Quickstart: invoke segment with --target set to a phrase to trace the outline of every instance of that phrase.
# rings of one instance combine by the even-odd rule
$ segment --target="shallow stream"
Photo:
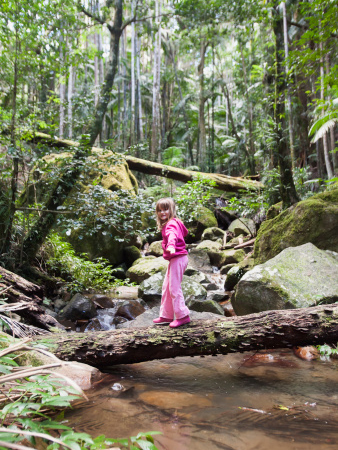
[[[338,361],[304,361],[296,357],[291,350],[278,350],[259,354],[251,353],[212,357],[181,358],[112,367],[108,377],[89,393],[90,402],[66,414],[71,424],[79,431],[85,431],[95,436],[101,434],[117,438],[135,435],[141,431],[162,431],[162,435],[154,438],[159,450],[219,450],[223,449],[244,450],[308,450],[335,449],[338,444]]]

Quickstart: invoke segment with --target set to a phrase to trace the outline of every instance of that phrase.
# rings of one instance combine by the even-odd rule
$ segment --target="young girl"
[[[188,231],[182,222],[176,216],[176,209],[174,201],[170,198],[162,198],[156,204],[156,213],[158,228],[161,230],[163,239],[162,244],[164,259],[169,260],[169,264],[162,287],[162,295],[160,311],[160,317],[153,320],[154,324],[169,323],[170,328],[175,328],[190,322],[189,310],[185,304],[181,284],[184,272],[188,264],[187,249],[186,251],[184,238],[188,233]]]

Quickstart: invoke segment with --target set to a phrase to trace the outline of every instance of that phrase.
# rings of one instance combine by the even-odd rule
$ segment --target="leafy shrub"
[[[212,195],[212,191],[216,184],[213,180],[205,178],[196,173],[196,178],[193,180],[188,182],[182,186],[178,188],[174,194],[174,199],[178,208],[178,213],[181,219],[185,222],[189,223],[192,219],[193,213],[198,205],[204,206],[206,207],[210,203],[210,199]]]
[[[77,292],[92,289],[104,291],[112,287],[113,283],[112,270],[112,266],[103,258],[99,258],[94,262],[89,260],[86,254],[76,255],[72,245],[64,240],[61,236],[56,233],[51,233],[44,244],[44,257],[46,260],[46,264],[49,270],[71,280],[69,286],[71,292]]]

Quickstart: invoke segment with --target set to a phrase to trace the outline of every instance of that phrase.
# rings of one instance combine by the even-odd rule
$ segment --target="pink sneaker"
[[[172,319],[168,319],[161,317],[157,317],[159,318],[153,319],[153,323],[157,324],[170,323]]]
[[[170,323],[169,325],[171,328],[175,328],[188,323],[190,322],[190,319],[189,315],[186,316],[180,319],[177,319]]]

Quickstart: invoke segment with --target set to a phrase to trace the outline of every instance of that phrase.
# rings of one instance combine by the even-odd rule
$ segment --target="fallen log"
[[[43,288],[29,281],[24,278],[5,269],[0,266],[0,299],[5,301],[9,304],[15,303],[16,304],[22,303],[24,307],[23,309],[16,308],[15,313],[27,320],[32,325],[48,330],[53,327],[64,328],[51,316],[45,312],[41,305],[43,301],[44,293]]]
[[[257,181],[250,179],[246,179],[239,177],[233,177],[222,174],[197,172],[166,165],[142,159],[127,155],[120,154],[121,158],[125,158],[126,161],[130,169],[139,172],[151,175],[155,175],[172,179],[179,181],[186,182],[191,181],[195,178],[197,174],[203,178],[212,180],[216,183],[215,188],[225,191],[236,192],[243,189],[252,190],[258,190],[263,188],[263,184]],[[41,142],[53,147],[63,148],[78,147],[79,143],[75,141],[57,138],[44,133],[37,132],[27,135],[26,141]],[[101,149],[94,147],[91,149],[96,152],[100,151]]]
[[[157,326],[135,329],[123,329],[110,331],[79,333],[59,333],[45,337],[34,338],[35,342],[44,342],[53,353],[62,360],[73,360],[86,363],[98,367],[109,366],[119,364],[129,364],[158,359],[173,358],[180,356],[214,355],[265,349],[324,344],[336,344],[338,340],[338,305],[333,304],[308,308],[290,310],[268,311],[239,317],[223,318],[212,320],[198,320],[177,329],[171,329],[167,326]]]

